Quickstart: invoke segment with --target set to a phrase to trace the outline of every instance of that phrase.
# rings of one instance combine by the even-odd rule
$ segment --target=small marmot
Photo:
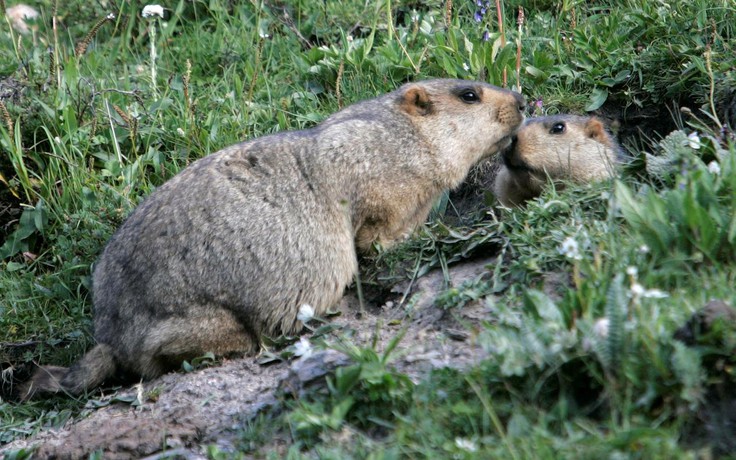
[[[613,177],[615,170],[615,165],[622,160],[622,149],[613,137],[608,132],[599,118],[568,115],[558,115],[528,119],[520,128],[512,146],[502,153],[503,164],[499,167],[493,186],[494,194],[501,204],[508,206],[520,205],[527,200],[539,196],[549,180],[582,183]]]
[[[94,320],[96,345],[72,367],[41,367],[21,390],[25,399],[38,392],[67,392],[75,395],[117,374],[150,379],[179,367],[182,361],[210,352],[220,356],[256,352],[264,335],[294,334],[304,326],[296,317],[301,306],[307,304],[320,316],[337,303],[358,270],[357,252],[370,250],[375,243],[386,246],[403,237],[424,221],[441,192],[459,185],[473,165],[507,147],[523,119],[524,100],[521,95],[480,82],[442,79],[405,84],[391,93],[347,107],[311,129],[274,134],[231,146],[197,161],[157,189],[136,208],[109,241],[96,264],[93,275]]]

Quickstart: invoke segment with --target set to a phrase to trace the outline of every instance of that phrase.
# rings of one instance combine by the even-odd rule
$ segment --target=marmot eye
[[[566,128],[565,124],[560,122],[561,123],[555,123],[549,131],[550,134],[560,134],[564,133]]]
[[[458,95],[463,102],[471,104],[472,103],[476,103],[480,101],[480,98],[477,93],[473,90],[465,90]]]

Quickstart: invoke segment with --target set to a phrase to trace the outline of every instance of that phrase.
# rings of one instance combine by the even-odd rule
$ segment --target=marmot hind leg
[[[229,311],[222,309],[216,310],[191,308],[192,312],[204,312],[208,314],[191,317],[170,317],[157,324],[155,329],[151,330],[145,339],[142,354],[135,356],[135,369],[146,381],[168,372],[179,369],[183,360],[191,360],[210,352],[217,356],[227,356],[237,354],[248,354],[258,351],[260,340]]]

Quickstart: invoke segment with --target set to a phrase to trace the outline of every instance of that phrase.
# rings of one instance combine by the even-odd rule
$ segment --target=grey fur
[[[27,398],[38,392],[68,391],[76,394],[121,371],[150,379],[179,366],[181,361],[210,352],[220,355],[257,352],[263,335],[293,334],[303,327],[296,317],[301,304],[310,304],[319,316],[338,302],[357,271],[356,250],[367,251],[375,244],[387,245],[409,233],[425,220],[432,204],[443,190],[457,186],[473,164],[505,147],[522,120],[523,99],[517,94],[482,83],[456,80],[433,80],[408,84],[391,93],[347,107],[310,130],[274,134],[234,145],[195,162],[160,187],[139,205],[110,240],[96,264],[93,278],[94,326],[98,345],[68,371],[62,368],[42,368],[23,390]],[[481,97],[477,103],[464,102],[457,93],[469,88]]]

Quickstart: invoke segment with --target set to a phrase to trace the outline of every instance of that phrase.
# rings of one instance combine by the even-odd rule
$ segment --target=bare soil
[[[155,458],[206,458],[206,446],[214,444],[222,451],[234,450],[239,428],[264,409],[279,404],[279,395],[286,390],[292,394],[300,394],[300,388],[321,384],[326,373],[349,362],[346,356],[334,350],[323,350],[309,357],[267,365],[259,365],[256,357],[229,360],[212,367],[189,373],[171,373],[154,380],[120,390],[101,399],[111,403],[100,408],[90,408],[84,416],[74,418],[60,429],[44,431],[28,439],[18,440],[0,448],[0,456],[23,448],[35,448],[35,458],[77,459],[101,450],[104,459]],[[396,368],[418,381],[433,368],[448,367],[463,368],[478,362],[486,356],[478,344],[476,336],[486,312],[479,302],[449,312],[433,306],[435,297],[446,289],[444,274],[438,269],[412,283],[406,282],[394,287],[392,295],[382,303],[368,304],[364,315],[359,315],[359,305],[355,292],[349,291],[338,307],[342,314],[331,322],[355,331],[351,340],[367,347],[378,333],[377,349],[381,350],[406,327],[406,332],[394,354]],[[496,262],[493,256],[459,264],[449,269],[449,276],[453,285],[489,274],[486,266]],[[282,440],[272,447],[278,451],[288,447],[288,440]],[[402,298],[412,298],[412,309],[401,303]],[[131,405],[136,396],[140,403]],[[100,398],[94,404],[100,406]]]

